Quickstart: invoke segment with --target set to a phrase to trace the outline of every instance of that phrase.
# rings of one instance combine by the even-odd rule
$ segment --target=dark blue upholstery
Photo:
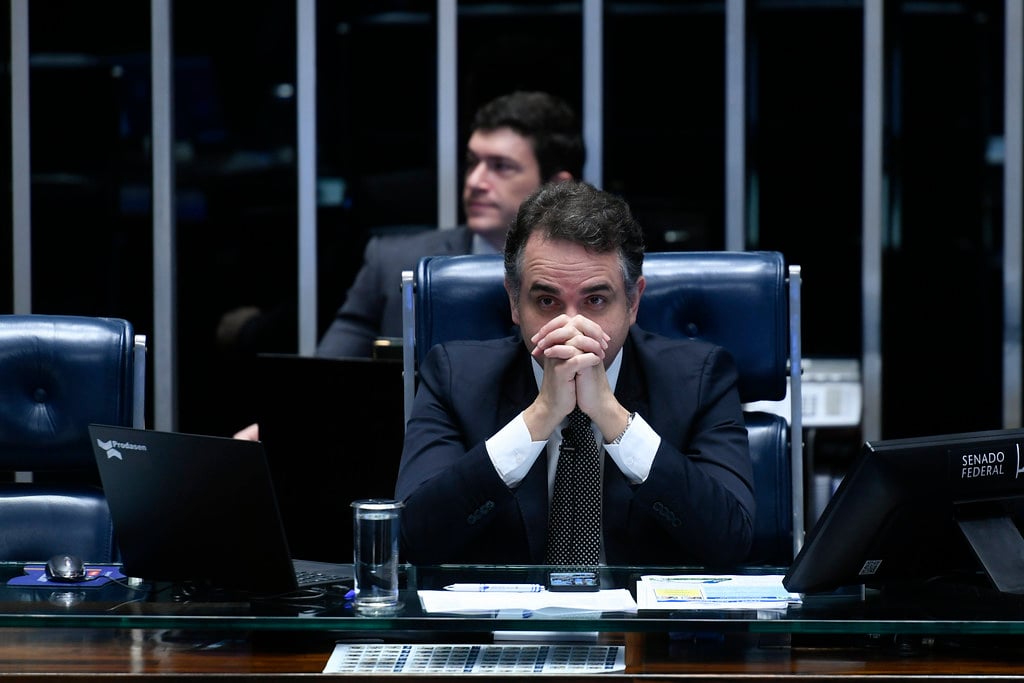
[[[0,525],[3,529],[0,560],[45,560],[53,554],[72,551],[93,562],[109,562],[117,557],[110,516],[98,479],[87,428],[90,423],[134,425],[137,413],[136,339],[132,325],[125,320],[89,317],[44,315],[0,315],[0,469],[32,475],[18,475],[33,480],[0,487]]]
[[[37,471],[95,467],[86,428],[91,423],[130,425],[133,416],[134,334],[131,324],[122,320],[69,316],[31,315],[0,315],[0,469]]]
[[[13,483],[0,486],[0,522],[3,526],[3,532],[0,536],[0,559],[16,561],[44,561],[58,553],[74,554],[91,563],[110,562],[118,558],[109,510],[102,490],[97,487]]]
[[[755,495],[757,506],[753,541],[747,562],[753,564],[788,566],[794,557],[793,488],[791,466],[790,430],[786,420],[778,415],[761,412],[746,412],[745,418],[753,467]]]
[[[786,394],[788,335],[786,269],[782,255],[776,252],[662,252],[645,255],[644,272],[647,283],[638,314],[638,325],[646,330],[671,337],[685,336],[710,341],[729,349],[739,368],[741,401],[782,400]]]
[[[782,254],[775,252],[655,252],[645,255],[644,272],[647,283],[637,316],[640,327],[671,337],[687,337],[708,340],[729,349],[739,368],[741,401],[778,401],[786,397],[790,341],[787,272]],[[458,338],[484,339],[507,335],[512,329],[510,306],[503,285],[503,263],[500,255],[426,257],[420,260],[413,278],[415,330],[406,330],[405,349],[412,347],[416,366],[435,343]],[[794,554],[794,512],[788,422],[781,416],[760,412],[745,413],[754,467],[757,508],[754,542],[748,561],[752,564],[788,565]]]

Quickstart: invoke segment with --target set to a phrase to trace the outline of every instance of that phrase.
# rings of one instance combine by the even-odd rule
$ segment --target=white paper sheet
[[[537,616],[566,616],[614,612],[637,613],[637,604],[627,589],[612,589],[589,592],[572,592],[544,591],[533,593],[505,592],[470,592],[423,590],[417,592],[425,612],[432,613],[477,613],[510,610],[531,612]]]

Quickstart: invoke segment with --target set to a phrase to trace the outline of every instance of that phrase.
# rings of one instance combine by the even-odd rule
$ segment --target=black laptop
[[[93,424],[88,429],[123,562],[123,573],[132,577],[180,584],[196,591],[270,595],[285,594],[307,586],[351,583],[351,567],[332,563],[293,560],[281,520],[262,443],[221,437],[157,431]],[[330,538],[330,525],[321,525],[322,534]]]
[[[404,435],[404,422],[402,364],[400,360],[323,358],[283,354],[261,354],[252,359],[250,378],[255,382],[255,411],[287,535],[293,553],[299,557],[310,557],[332,562],[352,562],[352,531],[350,502],[362,498],[393,498]]]

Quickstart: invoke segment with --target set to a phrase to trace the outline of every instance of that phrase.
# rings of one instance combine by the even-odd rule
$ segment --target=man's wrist
[[[620,443],[622,439],[625,435],[629,428],[635,416],[635,412],[630,412],[627,417],[626,425],[623,429],[614,439],[609,442],[608,441],[609,445],[616,445]]]

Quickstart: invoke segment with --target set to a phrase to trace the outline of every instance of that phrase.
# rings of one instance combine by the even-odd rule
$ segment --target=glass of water
[[[366,613],[383,613],[397,611],[402,607],[399,597],[399,534],[403,502],[389,499],[366,499],[352,502],[353,520],[355,596],[354,605],[358,611]]]

